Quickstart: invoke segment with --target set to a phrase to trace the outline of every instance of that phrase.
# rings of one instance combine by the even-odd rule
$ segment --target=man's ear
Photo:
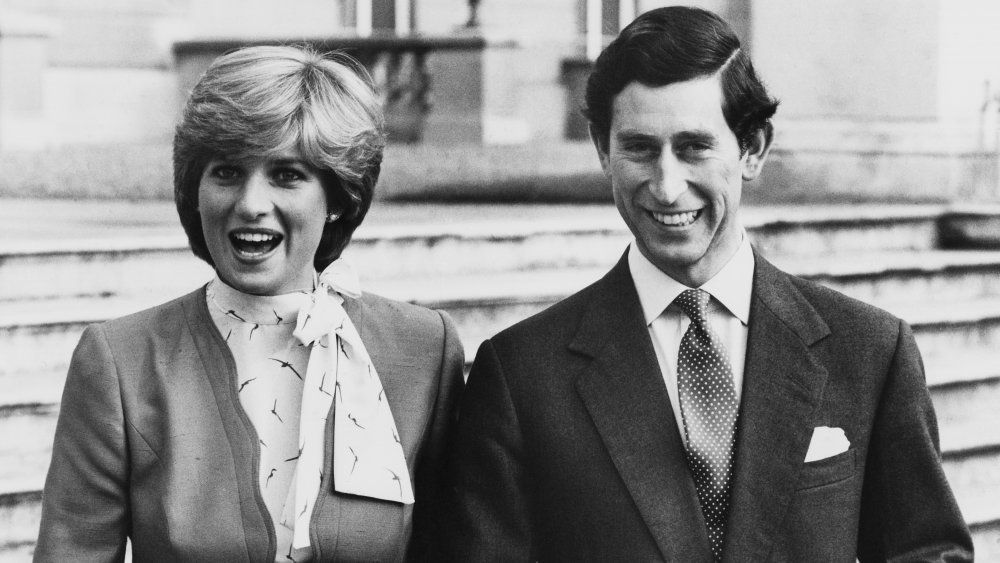
[[[592,122],[589,126],[589,133],[598,155],[602,169],[605,175],[610,177],[609,146],[608,148],[609,140],[608,135],[599,131]]]
[[[765,126],[755,132],[747,149],[743,159],[742,177],[744,181],[748,181],[756,179],[759,175],[768,156],[773,142],[773,125],[768,121]]]

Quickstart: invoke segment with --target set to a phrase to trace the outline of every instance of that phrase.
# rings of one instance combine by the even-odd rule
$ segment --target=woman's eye
[[[304,179],[304,175],[298,171],[293,169],[279,169],[274,173],[274,177],[281,183],[289,183],[299,181]]]
[[[211,175],[220,180],[233,180],[239,176],[239,172],[236,167],[228,165],[217,165],[211,171]]]

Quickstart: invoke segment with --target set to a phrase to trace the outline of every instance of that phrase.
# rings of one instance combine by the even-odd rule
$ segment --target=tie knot
[[[674,301],[693,322],[700,323],[707,323],[707,308],[711,295],[705,291],[700,289],[689,289],[681,293]]]

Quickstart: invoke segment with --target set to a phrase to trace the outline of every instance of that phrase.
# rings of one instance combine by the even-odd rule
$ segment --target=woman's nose
[[[270,184],[267,178],[261,173],[253,172],[247,176],[237,201],[236,210],[241,217],[247,219],[255,219],[267,214],[273,207],[273,203],[270,197]]]

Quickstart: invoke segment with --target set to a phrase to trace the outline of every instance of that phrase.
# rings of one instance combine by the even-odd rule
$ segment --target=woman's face
[[[199,209],[205,241],[219,277],[232,287],[249,294],[274,295],[312,288],[314,271],[313,260],[321,239],[327,211],[327,200],[317,170],[306,163],[298,152],[292,152],[268,158],[239,158],[219,157],[210,161],[203,172],[199,186]]]

